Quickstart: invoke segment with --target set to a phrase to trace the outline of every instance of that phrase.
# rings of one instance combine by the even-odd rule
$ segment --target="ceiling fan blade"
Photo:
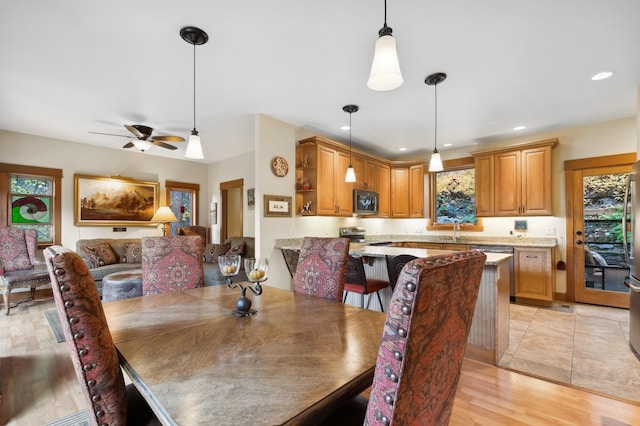
[[[182,142],[186,140],[182,137],[178,136],[154,136],[153,139],[157,141],[177,142]]]
[[[177,147],[154,139],[153,139],[149,141],[156,145],[166,149],[175,150],[177,149]]]
[[[131,141],[129,142],[122,147],[123,148],[130,148],[134,147],[133,141],[132,143]]]
[[[139,139],[144,139],[149,136],[147,135],[145,136],[144,134],[139,131],[136,127],[129,125],[124,124],[126,125],[123,126]]]
[[[130,138],[132,136],[128,135],[122,135],[106,133],[96,132],[87,132],[91,134],[104,135],[114,136]]]

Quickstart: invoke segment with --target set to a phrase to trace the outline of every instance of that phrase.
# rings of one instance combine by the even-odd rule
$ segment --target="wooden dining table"
[[[371,385],[386,314],[266,286],[261,296],[251,296],[256,314],[244,318],[232,315],[240,291],[221,285],[114,301],[103,304],[109,327],[123,367],[163,424],[172,425],[293,425],[316,424],[345,402]]]

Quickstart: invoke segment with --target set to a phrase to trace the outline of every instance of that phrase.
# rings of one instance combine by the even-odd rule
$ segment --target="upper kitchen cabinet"
[[[350,157],[349,152],[338,148],[336,144],[318,137],[312,137],[299,142],[296,151],[297,162],[296,173],[297,181],[296,186],[296,206],[297,214],[305,215],[348,216],[352,215],[352,195],[353,185],[344,181],[344,175],[350,163]]]
[[[379,194],[378,203],[379,201],[378,209],[379,207],[378,217],[389,217],[391,214],[391,204],[390,189],[391,169],[389,165],[381,163],[376,163],[376,190]]]
[[[417,165],[392,165],[390,169],[391,173],[390,180],[390,184],[391,208],[390,217],[397,218],[414,218],[424,217],[424,167],[421,163]]]
[[[472,153],[475,161],[476,173],[476,203],[477,209],[476,216],[533,216],[552,215],[552,179],[551,164],[552,151],[558,144],[557,138],[517,146],[506,147],[496,150],[479,151]]]
[[[352,185],[356,189],[371,191],[377,191],[378,184],[377,181],[377,166],[380,162],[358,155],[353,155],[352,163],[356,174],[356,182]]]

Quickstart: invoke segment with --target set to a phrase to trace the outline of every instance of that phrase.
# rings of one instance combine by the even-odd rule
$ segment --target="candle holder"
[[[232,284],[232,277],[236,275],[239,271],[241,262],[241,256],[237,254],[231,254],[229,255],[222,255],[218,257],[218,264],[222,275],[226,277],[225,282],[228,286]]]
[[[253,286],[240,283],[231,283],[227,284],[227,288],[240,288],[241,292],[241,296],[236,303],[236,310],[232,313],[237,316],[249,316],[254,314],[258,311],[251,309],[252,301],[246,295],[247,290],[251,290],[256,296],[262,295],[262,288],[260,283],[267,279],[268,265],[268,259],[264,258],[246,258],[244,260],[246,276]]]

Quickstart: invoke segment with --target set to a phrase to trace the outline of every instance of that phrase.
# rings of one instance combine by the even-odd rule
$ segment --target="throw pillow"
[[[203,261],[206,263],[218,263],[218,256],[226,254],[230,250],[231,244],[227,242],[224,243],[214,244],[207,244],[204,249],[203,254]]]
[[[115,254],[111,246],[107,242],[103,242],[92,246],[81,247],[82,251],[89,260],[92,268],[97,268],[102,266],[116,263],[117,259]]]
[[[127,243],[123,254],[120,259],[120,263],[141,263],[142,259],[141,252],[141,247],[139,243]]]
[[[228,255],[233,254],[237,254],[244,257],[246,252],[246,243],[247,242],[243,241],[242,242],[230,248],[229,250],[226,254]]]

